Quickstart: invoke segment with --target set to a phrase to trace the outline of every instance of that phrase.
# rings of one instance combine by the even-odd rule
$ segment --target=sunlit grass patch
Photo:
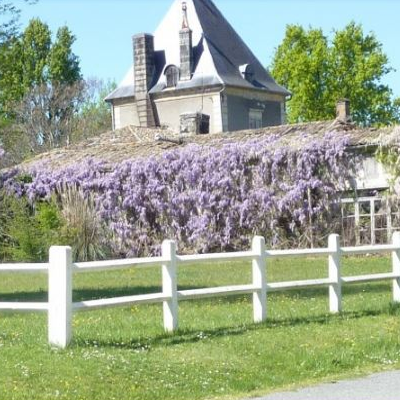
[[[268,297],[268,322],[258,325],[253,324],[251,296],[238,296],[179,302],[179,331],[172,335],[164,334],[161,305],[144,305],[101,310],[75,314],[73,320],[74,340],[67,350],[53,350],[47,344],[47,323],[45,314],[0,314],[0,355],[2,362],[0,373],[0,399],[116,399],[165,400],[224,398],[240,398],[291,386],[400,366],[400,307],[391,303],[391,282],[378,282],[343,287],[343,313],[333,316],[328,314],[328,288],[317,288],[271,293]],[[74,275],[74,301],[161,291],[161,274],[159,268]],[[235,262],[188,266],[178,270],[179,289],[200,288],[251,283],[251,263]],[[47,301],[47,276],[2,274],[0,282],[0,300],[5,301]],[[268,263],[268,280],[273,281],[301,280],[327,277],[327,258],[302,259],[272,260]],[[390,259],[382,257],[343,258],[343,274],[348,275],[387,272],[391,269]]]

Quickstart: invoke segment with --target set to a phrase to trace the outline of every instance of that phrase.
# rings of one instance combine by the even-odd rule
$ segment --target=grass
[[[52,350],[47,344],[46,314],[0,314],[0,400],[29,399],[145,400],[239,398],[341,377],[400,367],[400,308],[391,303],[391,282],[346,286],[344,290],[344,312],[337,316],[328,315],[328,301],[327,288],[277,293],[269,296],[269,321],[259,325],[252,324],[251,296],[243,296],[184,302],[180,303],[180,330],[174,335],[165,335],[162,326],[162,310],[160,305],[147,305],[102,310],[74,315],[74,342],[67,350]],[[129,270],[110,273],[82,274],[74,276],[74,301],[160,291],[161,274],[159,268],[144,270]],[[242,263],[184,267],[179,272],[180,289],[250,283],[251,267]],[[1,274],[0,279],[0,301],[45,301],[47,296],[46,276]],[[268,267],[269,280],[278,281],[327,277],[326,259],[310,258],[272,261]],[[391,271],[390,259],[381,257],[344,258],[344,274],[351,275]]]

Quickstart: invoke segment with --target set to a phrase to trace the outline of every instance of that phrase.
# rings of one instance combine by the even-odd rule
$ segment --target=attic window
[[[251,64],[244,64],[239,67],[240,72],[243,78],[244,79],[250,82],[252,82],[254,79],[254,70]]]
[[[179,79],[179,69],[178,67],[174,65],[170,65],[165,69],[166,83],[168,88],[175,87],[177,86]]]

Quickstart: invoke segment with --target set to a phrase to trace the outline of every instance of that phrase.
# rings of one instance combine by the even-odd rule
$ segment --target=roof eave
[[[193,92],[201,93],[206,92],[204,93],[216,91],[220,92],[225,89],[226,85],[222,83],[218,84],[208,85],[207,86],[199,87],[200,86],[167,90],[157,91],[150,93],[153,98],[156,99],[160,98],[173,97],[181,95],[189,94],[193,94]],[[201,92],[198,90],[201,89]]]
[[[255,92],[271,94],[278,95],[286,97],[291,96],[291,92],[290,92],[285,89],[281,91],[278,91],[265,88],[259,88],[252,86],[244,86],[229,84],[224,84],[224,87],[229,88],[233,88],[237,89],[253,91]]]

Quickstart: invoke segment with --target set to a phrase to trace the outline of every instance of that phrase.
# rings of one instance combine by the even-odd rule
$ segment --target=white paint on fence
[[[180,256],[176,254],[176,244],[172,241],[164,241],[162,245],[162,256],[158,257],[82,263],[72,263],[70,247],[51,247],[48,264],[0,264],[0,272],[41,272],[48,271],[49,285],[49,303],[18,303],[0,302],[0,311],[48,311],[48,326],[49,344],[65,349],[72,337],[72,311],[87,311],[107,307],[125,306],[135,304],[163,303],[164,319],[164,327],[167,332],[172,332],[178,328],[178,301],[232,295],[253,294],[253,314],[255,322],[263,322],[267,317],[267,294],[270,292],[319,286],[329,287],[329,308],[332,313],[341,312],[341,287],[343,283],[347,284],[383,280],[393,280],[393,301],[400,302],[400,233],[394,233],[393,244],[385,245],[339,248],[339,235],[330,235],[327,249],[279,250],[266,250],[264,237],[254,237],[251,251],[227,253]],[[162,266],[162,293],[150,294],[84,301],[72,303],[72,272],[80,272],[122,269],[132,267],[136,268]],[[220,261],[238,261],[252,261],[253,284],[188,290],[177,290],[177,269],[179,265],[199,264]],[[269,282],[267,274],[268,259],[286,257],[305,257],[307,256],[328,256],[329,278],[283,282]],[[392,253],[392,272],[357,276],[341,276],[341,255],[367,254],[370,253]]]
[[[34,273],[43,272],[47,273],[48,269],[48,265],[47,263],[44,263],[40,264],[0,264],[0,272],[27,273]]]
[[[325,286],[329,285],[333,283],[330,279],[314,279],[310,280],[306,280],[294,281],[283,282],[271,283],[267,284],[268,291],[273,292],[294,289],[301,289],[313,287],[318,286]]]
[[[232,295],[245,294],[249,294],[253,293],[259,289],[253,285],[237,285],[233,286],[228,286],[211,288],[199,289],[195,289],[182,291],[178,291],[178,300],[188,300],[206,298],[211,298],[215,297]]]
[[[396,277],[393,280],[393,301],[398,302],[400,302],[400,232],[395,232],[393,235],[393,246],[398,248],[392,252],[392,263],[393,273]]]
[[[146,268],[158,266],[162,263],[169,260],[160,257],[149,257],[145,258],[140,258],[117,260],[100,261],[77,263],[74,264],[74,270],[77,272],[86,272],[103,271],[107,271],[115,269],[125,269],[134,267],[137,268]]]
[[[100,299],[96,300],[91,300],[73,303],[73,311],[89,311],[97,309],[104,308],[120,306],[127,306],[141,304],[146,304],[157,303],[169,300],[169,297],[165,296],[162,292],[158,294],[149,294],[143,295],[127,296],[115,298]]]
[[[70,247],[58,247],[55,246],[50,248],[49,257],[49,269],[48,278],[49,284],[48,295],[49,299],[48,312],[48,338],[50,344],[58,347],[65,348],[69,343],[71,339],[72,315],[72,253]]]
[[[340,278],[343,283],[349,283],[347,284],[356,283],[361,283],[377,281],[383,280],[394,279],[400,276],[400,274],[388,273],[382,273],[378,274],[374,274],[358,276],[344,277]]]
[[[286,258],[304,256],[330,255],[330,250],[326,248],[318,248],[316,249],[296,249],[290,250],[292,249],[284,250],[270,250],[266,251],[266,254],[268,258]]]
[[[167,332],[173,332],[178,326],[178,308],[177,285],[177,270],[176,247],[176,242],[167,240],[162,243],[162,257],[169,261],[162,263],[162,279],[163,295],[167,299],[163,301],[163,305],[164,327]]]
[[[13,312],[18,311],[23,312],[44,311],[48,311],[48,303],[42,303],[44,302],[36,303],[30,303],[8,302],[3,302],[1,303],[0,304],[0,311],[4,311]]]
[[[341,289],[341,259],[340,239],[338,234],[334,234],[329,236],[328,247],[331,253],[328,257],[329,279],[332,282],[329,286],[329,307],[331,313],[337,313],[341,311],[341,300],[342,296]]]
[[[267,297],[266,274],[266,249],[264,237],[257,236],[253,238],[252,245],[252,250],[254,254],[254,257],[252,261],[252,266],[253,284],[256,289],[253,293],[253,311],[254,321],[256,323],[265,321],[267,314]]]
[[[244,261],[249,260],[253,258],[253,253],[250,251],[242,251],[244,252],[224,253],[200,254],[180,256],[177,256],[177,261],[180,263],[194,263],[198,264],[203,262],[208,263],[211,261],[216,262],[221,262],[229,260],[230,261]]]
[[[393,244],[389,244],[391,245],[370,245],[366,246],[350,247],[345,247],[341,249],[342,254],[347,255],[367,254],[370,253],[378,254],[379,253],[387,253],[394,250],[397,250],[397,247]]]

